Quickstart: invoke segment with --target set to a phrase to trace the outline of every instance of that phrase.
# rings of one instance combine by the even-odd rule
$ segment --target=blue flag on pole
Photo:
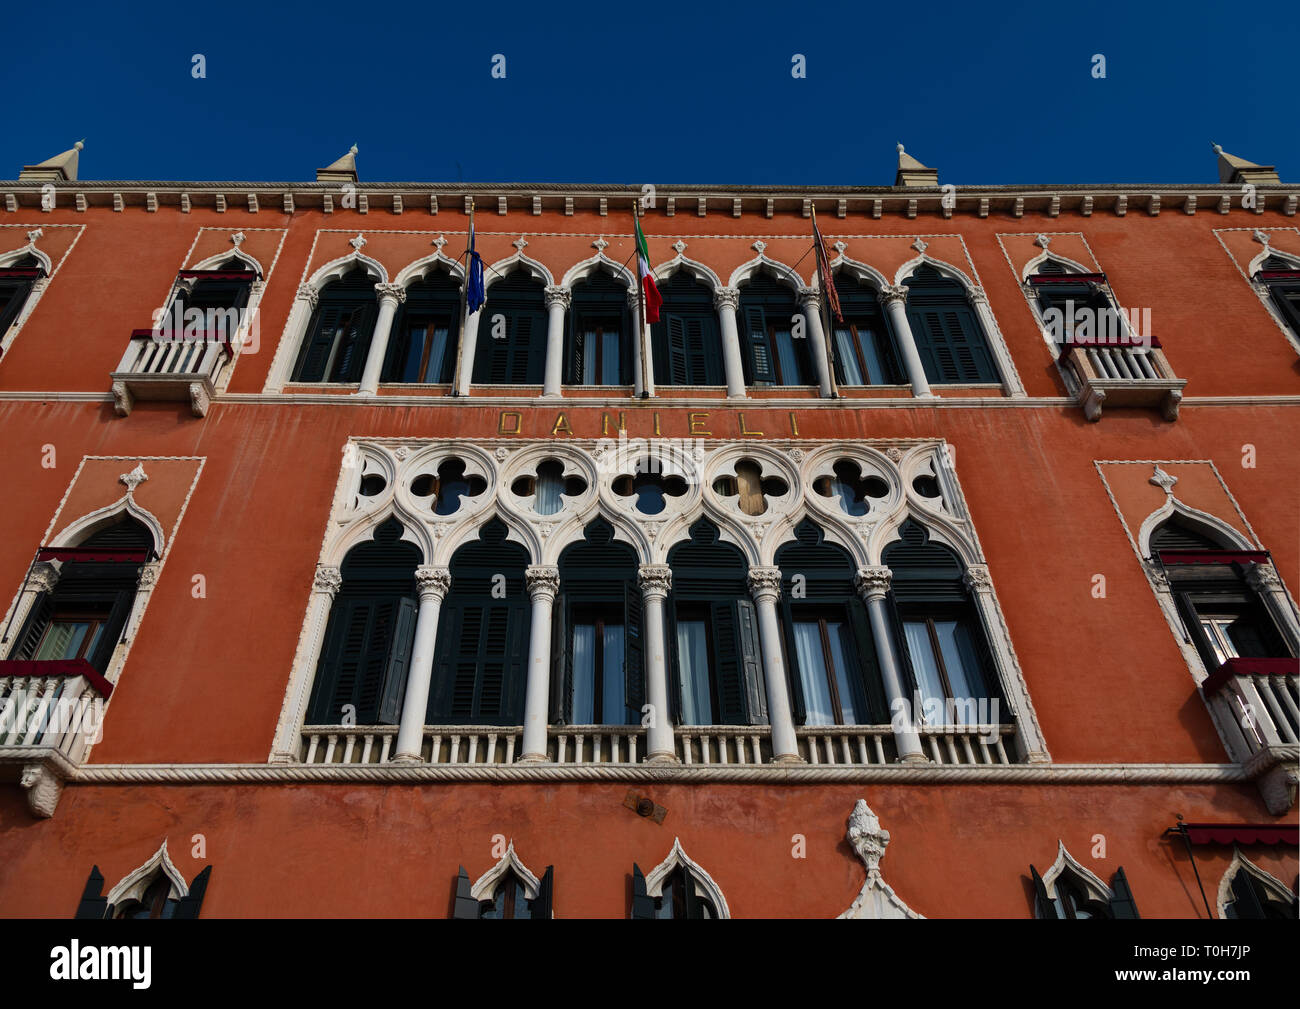
[[[471,219],[468,250],[470,262],[467,286],[467,309],[470,314],[477,312],[485,302],[484,268],[481,258],[475,250],[474,226]]]

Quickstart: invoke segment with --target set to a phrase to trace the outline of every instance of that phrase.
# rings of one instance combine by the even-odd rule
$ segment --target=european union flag
[[[474,227],[472,221],[470,227],[468,253],[470,261],[467,288],[467,308],[470,315],[478,311],[485,302],[484,268],[481,258],[475,250]]]

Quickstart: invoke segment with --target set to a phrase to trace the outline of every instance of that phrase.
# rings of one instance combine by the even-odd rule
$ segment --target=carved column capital
[[[318,566],[315,574],[313,586],[314,591],[327,593],[332,600],[337,594],[342,584],[341,570],[337,567],[329,566]]]
[[[1270,592],[1281,588],[1280,578],[1274,566],[1267,562],[1254,564],[1244,573],[1247,584],[1254,590],[1258,592]]]
[[[406,289],[400,285],[391,283],[377,283],[375,289],[380,301],[389,300],[401,304],[405,302],[407,294]]]
[[[1167,573],[1161,563],[1154,559],[1142,560],[1142,565],[1146,574],[1158,591],[1171,592],[1171,587]]]
[[[422,565],[416,568],[415,575],[417,585],[421,599],[444,599],[451,586],[451,576],[448,568]]]
[[[889,591],[892,578],[892,570],[886,566],[872,566],[860,569],[856,576],[856,586],[859,593],[868,601],[883,599]]]
[[[672,574],[669,566],[652,564],[640,566],[638,572],[638,582],[645,600],[656,599],[665,599],[671,587]]]
[[[815,308],[820,304],[821,291],[816,288],[803,286],[799,288],[797,292],[797,301],[800,308],[811,306]]]
[[[883,305],[888,305],[895,302],[905,304],[908,296],[909,288],[905,285],[886,285],[881,288],[880,293],[880,300]]]
[[[988,298],[985,290],[981,287],[970,287],[967,292],[968,298],[973,305],[987,304]]]
[[[525,575],[525,581],[530,597],[533,601],[543,600],[553,601],[558,593],[560,580],[557,566],[531,565],[526,568]]]
[[[156,561],[143,564],[139,570],[137,578],[137,585],[138,589],[143,590],[151,589],[156,583],[160,568],[160,563]]]
[[[566,310],[570,307],[572,294],[569,288],[557,285],[549,285],[544,290],[544,298],[545,304],[548,309],[557,304],[561,305]]]
[[[57,584],[60,577],[60,569],[53,562],[39,561],[33,565],[28,581],[29,588],[39,592],[51,592]]]
[[[779,599],[782,585],[782,575],[779,568],[771,566],[751,567],[748,572],[748,585],[751,593],[756,601],[760,602],[766,600],[775,601]]]
[[[963,574],[963,582],[967,588],[977,593],[984,594],[991,593],[992,587],[990,574],[986,565],[970,565]]]
[[[314,310],[317,306],[319,301],[319,293],[316,289],[309,285],[304,284],[299,286],[296,296],[298,300],[306,301],[310,308]]]
[[[738,308],[740,293],[738,288],[734,287],[720,287],[714,291],[714,305],[716,309],[720,310],[727,308],[734,311]]]

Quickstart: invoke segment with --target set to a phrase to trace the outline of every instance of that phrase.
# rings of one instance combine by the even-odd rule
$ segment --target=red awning
[[[1194,844],[1243,844],[1288,845],[1294,847],[1300,844],[1300,826],[1292,824],[1208,824],[1186,823],[1185,827],[1189,840]]]
[[[1102,273],[1095,273],[1091,274],[1039,274],[1031,275],[1028,279],[1030,284],[1034,286],[1067,285],[1075,285],[1094,283],[1106,283],[1106,276]]]
[[[39,678],[84,676],[102,697],[109,698],[114,686],[102,676],[85,658],[70,660],[0,660],[0,676]]]
[[[1232,676],[1241,675],[1269,676],[1274,675],[1300,675],[1300,659],[1288,657],[1266,658],[1234,657],[1226,660],[1204,680],[1201,686],[1204,693],[1212,694],[1222,687]]]
[[[253,270],[183,270],[178,272],[180,277],[187,278],[218,280],[227,280],[249,282],[256,280],[258,275]]]
[[[65,548],[43,547],[38,550],[37,561],[49,561],[111,563],[144,563],[148,561],[151,551],[145,548],[75,547]]]
[[[1256,278],[1263,281],[1300,281],[1300,270],[1262,270],[1257,272]]]
[[[1267,551],[1198,550],[1197,550],[1160,550],[1159,557],[1164,565],[1192,564],[1265,563],[1269,562],[1270,556]]]

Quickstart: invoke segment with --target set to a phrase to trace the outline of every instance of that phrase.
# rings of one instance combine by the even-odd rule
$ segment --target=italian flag
[[[650,267],[647,243],[639,223],[639,214],[635,219],[635,229],[639,279],[643,289],[645,304],[646,320],[651,323],[659,322],[659,310],[663,299],[658,289]]]

